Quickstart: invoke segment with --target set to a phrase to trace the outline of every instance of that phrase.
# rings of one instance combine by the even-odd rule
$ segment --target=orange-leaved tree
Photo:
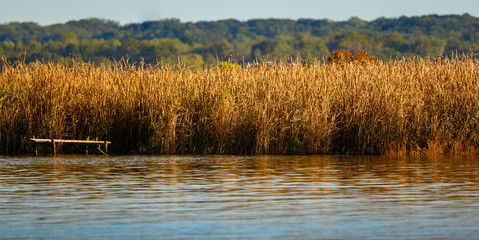
[[[329,63],[347,63],[352,62],[361,63],[372,62],[376,61],[376,58],[369,56],[367,52],[365,51],[354,51],[355,55],[354,53],[348,50],[346,50],[340,49],[342,50],[335,49],[335,51],[332,51],[327,59]]]

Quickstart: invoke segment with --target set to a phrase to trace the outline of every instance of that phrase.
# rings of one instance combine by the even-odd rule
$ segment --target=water
[[[0,157],[0,239],[325,239],[473,239],[479,237],[479,158],[455,157],[421,158],[405,158],[338,156],[134,156],[108,157],[83,156],[60,156],[56,157]]]

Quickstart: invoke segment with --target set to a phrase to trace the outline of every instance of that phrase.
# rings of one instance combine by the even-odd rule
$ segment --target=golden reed
[[[31,151],[30,137],[76,139],[96,138],[113,141],[114,151],[121,153],[144,150],[155,153],[175,154],[189,153],[198,154],[388,154],[392,155],[413,154],[477,154],[479,149],[479,61],[467,55],[449,58],[406,59],[386,62],[380,61],[361,63],[339,63],[327,64],[320,61],[306,65],[299,62],[260,62],[239,67],[229,63],[205,69],[182,66],[135,66],[124,61],[111,66],[95,66],[89,63],[79,62],[70,65],[38,62],[31,64],[2,64],[0,76],[0,154],[18,153]]]

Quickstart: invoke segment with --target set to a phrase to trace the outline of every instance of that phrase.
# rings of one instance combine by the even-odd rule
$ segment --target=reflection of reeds
[[[111,140],[117,151],[137,151],[146,148],[158,153],[304,154],[331,153],[386,154],[421,153],[426,152],[444,154],[476,153],[479,148],[479,74],[478,61],[468,57],[459,57],[451,59],[411,59],[389,62],[374,62],[363,64],[323,64],[319,62],[306,66],[300,63],[258,63],[230,69],[219,68],[199,69],[165,66],[141,67],[120,63],[112,67],[94,66],[87,63],[77,63],[72,66],[48,63],[3,65],[0,75],[0,153],[28,151],[27,137],[78,139],[95,138]]]

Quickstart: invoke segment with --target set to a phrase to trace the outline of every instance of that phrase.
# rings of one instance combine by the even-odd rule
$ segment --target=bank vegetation
[[[95,138],[112,141],[112,152],[121,153],[143,152],[163,154],[386,154],[393,155],[416,154],[477,154],[479,149],[479,61],[470,56],[465,55],[448,58],[409,58],[387,61],[340,61],[328,63],[320,60],[306,64],[300,61],[263,61],[241,64],[226,62],[207,68],[182,66],[129,64],[126,60],[110,65],[98,65],[82,62],[67,64],[41,62],[25,63],[11,63],[5,60],[0,73],[0,154],[32,152],[32,145],[28,139],[33,136],[44,138],[78,139]]]

